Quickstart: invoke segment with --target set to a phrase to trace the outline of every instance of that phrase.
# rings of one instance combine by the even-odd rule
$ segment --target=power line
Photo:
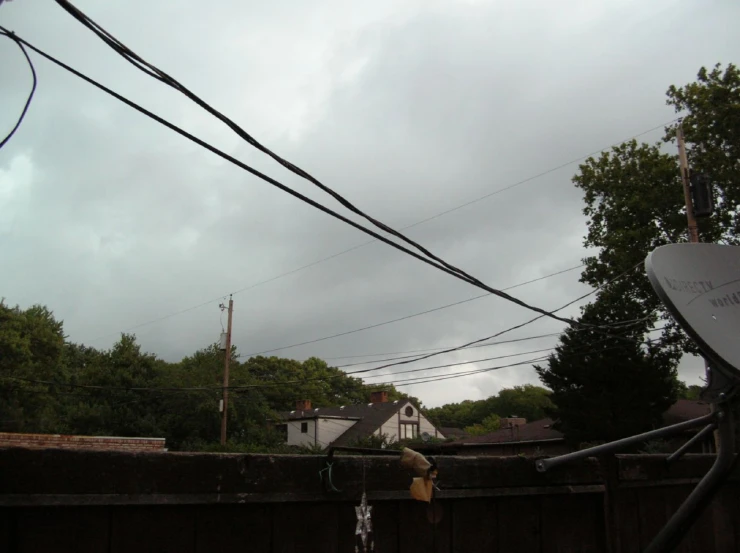
[[[251,357],[273,352],[289,349],[300,346],[316,343],[348,335],[416,317],[438,311],[486,297],[490,297],[492,295],[487,293],[466,299],[394,319],[339,333],[324,337],[258,352],[246,354],[246,357]],[[586,266],[583,264],[559,271],[502,289],[503,291],[508,290],[536,282],[574,270]]]
[[[501,331],[491,336],[439,352],[376,367],[338,374],[334,376],[275,382],[270,382],[240,386],[229,386],[229,390],[242,390],[298,384],[317,381],[323,382],[339,378],[353,377],[353,375],[375,371],[395,366],[407,364],[426,359],[439,354],[446,353],[463,349],[467,346],[492,339],[510,331],[523,327],[543,317],[542,315],[528,321]],[[223,390],[224,386],[176,387],[116,387],[93,385],[84,385],[46,381],[17,377],[7,376],[3,378],[33,383],[87,389],[139,391],[175,391],[179,392]],[[586,294],[567,303],[555,311],[560,310],[586,298],[623,277],[640,264],[637,264],[629,270],[624,272]],[[593,333],[604,334],[598,329],[603,328],[617,328],[625,325],[624,320],[613,324],[589,328]],[[607,338],[622,340],[621,336],[606,334]],[[431,368],[424,368],[406,372],[429,370]],[[642,319],[647,320],[649,316]],[[636,340],[626,340],[632,342]]]
[[[604,151],[664,127],[678,119],[674,119],[663,124],[634,135],[626,139],[570,161],[496,190],[492,192],[401,228],[402,231],[415,227],[491,197],[500,193],[521,185],[593,156]],[[310,263],[280,274],[265,280],[257,282],[224,295],[235,295],[275,281],[336,258],[376,242],[378,241],[374,239],[353,246]],[[220,300],[223,296],[218,297],[182,310],[174,312],[168,315],[146,321],[127,328],[121,332],[126,332],[164,320],[189,312]],[[98,336],[89,341],[96,341],[102,338],[118,334],[118,331]]]
[[[403,360],[383,365],[382,365],[371,370],[377,370],[394,366],[411,363],[438,355],[460,350],[496,338],[504,334],[531,324],[544,317],[546,315],[540,315],[522,323],[510,327],[492,335],[454,347],[416,357],[412,359]],[[589,292],[567,303],[552,312],[556,312],[566,308],[590,296],[627,275],[641,265],[640,262],[626,271],[616,276],[612,279]],[[583,328],[588,328],[593,332],[620,340],[633,341],[619,336],[613,336],[600,330],[600,328],[607,328],[612,325],[604,325],[600,327],[589,326]]]
[[[65,0],[56,0],[60,5],[80,20],[111,46],[140,68],[136,61],[141,62],[152,71],[144,71],[180,91],[224,122],[240,136],[269,155],[294,172],[308,180],[331,195],[349,210],[365,218],[379,228],[399,238],[423,253],[425,257],[347,218],[232,157],[129,100],[67,66],[24,41],[25,45],[52,61],[157,121],[254,175],[310,205],[423,262],[457,278],[522,307],[567,324],[589,326],[576,320],[562,317],[532,305],[488,285],[459,268],[438,257],[422,246],[377,220],[364,213],[337,193],[324,185],[303,170],[284,160],[261,145],[236,124],[209,106],[172,78],[141,59]],[[13,35],[14,40],[23,40]]]
[[[15,125],[9,133],[0,143],[0,149],[6,145],[7,143],[13,136],[22,123],[33,99],[37,85],[37,75],[33,64],[25,48],[22,43],[16,40],[16,43],[24,55],[32,74],[32,86],[23,109]]]
[[[330,195],[348,210],[364,218],[378,228],[405,242],[442,266],[457,274],[458,277],[501,297],[529,309],[571,324],[578,324],[574,321],[562,319],[550,313],[512,297],[486,285],[468,273],[437,256],[421,245],[361,210],[341,195],[301,168],[283,158],[259,142],[236,123],[207,103],[175,79],[138,55],[67,0],[57,0],[57,4],[94,33],[110,47],[137,68],[148,75],[178,91],[231,128],[238,136],[254,147],[267,155],[292,172],[313,184],[324,192]]]
[[[457,278],[527,309],[540,313],[545,316],[573,325],[580,324],[576,321],[561,317],[537,307],[528,304],[506,293],[489,286],[469,275],[462,273],[460,269],[447,267],[445,263],[439,264],[434,260],[423,256],[365,227],[296,191],[263,173],[242,162],[142,107],[49,55],[15,35],[10,35],[8,30],[0,26],[5,35],[17,40],[49,60],[116,98],[133,108],[192,141],[283,191],[367,234],[423,262]]]
[[[556,332],[547,334],[525,337],[517,339],[500,341],[489,344],[479,344],[466,348],[462,348],[456,351],[501,345],[537,339],[562,335],[562,332]],[[337,365],[336,368],[345,368],[362,365],[392,361],[416,357],[419,355],[404,355],[406,356],[388,358],[354,363],[343,365]],[[609,326],[610,329],[622,328],[627,324],[644,322],[644,317],[616,325]],[[571,330],[576,331],[588,330],[581,327]],[[666,328],[662,327],[648,332],[652,332]],[[437,347],[435,350],[418,350],[421,351],[436,351]],[[545,350],[536,350],[540,352]]]
[[[54,386],[101,391],[147,391],[164,393],[165,392],[212,392],[222,390],[223,386],[183,387],[124,387],[93,385],[86,385],[38,380],[23,377],[1,376],[5,379]],[[428,376],[397,380],[381,383],[372,383],[367,386],[376,387],[382,384],[396,386],[398,382],[406,382],[410,384],[421,379],[423,383],[461,377],[506,368],[524,365],[546,360],[548,356],[539,356],[525,361],[492,367],[444,375]],[[310,379],[235,386],[229,386],[228,389],[235,392],[248,391],[258,388],[281,386],[288,384],[303,383],[315,381],[323,381],[348,375],[339,375],[335,377]],[[392,375],[375,375],[378,376],[394,376],[400,374],[421,372],[463,364],[471,364],[499,358],[485,359],[432,367],[421,368],[397,372]],[[563,357],[564,359],[621,349],[616,347],[579,352]],[[40,394],[78,395],[50,390],[46,392],[35,392]],[[654,341],[641,341],[641,345],[656,342]],[[536,353],[536,350],[525,354]],[[92,398],[91,394],[84,395]],[[154,397],[163,397],[162,394]],[[653,329],[657,331],[663,329]],[[501,358],[512,356],[502,356]]]

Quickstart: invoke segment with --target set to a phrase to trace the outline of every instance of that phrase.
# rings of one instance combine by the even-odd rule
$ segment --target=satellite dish
[[[431,439],[431,435],[427,432],[423,432],[421,435],[421,438],[424,443],[428,443]]]
[[[684,243],[663,246],[656,249],[647,256],[645,263],[648,278],[661,300],[686,333],[694,340],[716,370],[732,380],[740,379],[740,275],[740,247],[701,243]]]

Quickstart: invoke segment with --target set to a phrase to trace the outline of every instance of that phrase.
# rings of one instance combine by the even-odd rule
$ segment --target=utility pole
[[[676,136],[679,155],[679,160],[681,176],[683,185],[687,217],[689,241],[692,243],[700,243],[691,189],[691,178],[686,150],[682,124],[680,120],[676,132]],[[706,357],[702,356],[704,361],[705,371],[705,377],[708,383],[709,373],[709,365]],[[715,430],[714,435],[715,450],[718,450],[719,436],[718,431]],[[710,403],[710,407],[711,413],[715,411],[714,403]]]
[[[683,131],[681,122],[679,122],[676,133],[677,143],[678,147],[680,168],[684,192],[688,226],[689,237],[689,241],[693,243],[698,243],[699,239],[697,223],[694,213],[694,207],[691,192],[691,185],[688,161],[685,147]]]
[[[227,419],[228,409],[228,397],[229,375],[229,370],[231,354],[232,321],[233,311],[233,299],[230,295],[228,306],[228,318],[226,338],[223,381],[222,417],[221,428],[221,435],[220,442],[222,446],[226,444]],[[225,307],[221,304],[222,309]]]

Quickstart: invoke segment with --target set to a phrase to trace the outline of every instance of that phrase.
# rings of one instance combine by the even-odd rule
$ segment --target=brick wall
[[[0,447],[47,448],[78,449],[112,451],[165,451],[165,438],[134,438],[64,435],[9,433],[0,433]]]

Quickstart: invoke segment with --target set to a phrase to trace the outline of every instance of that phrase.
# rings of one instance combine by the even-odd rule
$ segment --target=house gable
[[[318,444],[326,447],[330,445],[341,446],[351,445],[358,440],[374,435],[386,434],[391,441],[419,437],[424,431],[434,437],[445,438],[411,401],[406,400],[391,402],[380,402],[339,407],[309,409],[292,411],[282,415],[283,423],[288,425],[288,445]],[[311,420],[310,428],[296,439],[301,424]]]

